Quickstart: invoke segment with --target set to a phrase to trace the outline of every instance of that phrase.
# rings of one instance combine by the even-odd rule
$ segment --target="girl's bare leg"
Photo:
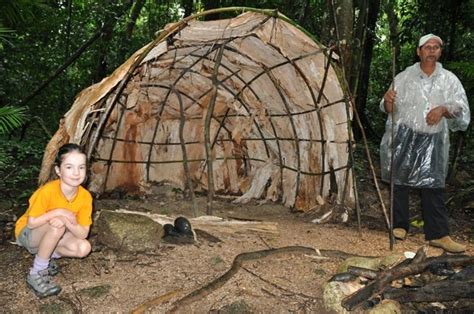
[[[66,231],[65,227],[57,228],[47,224],[41,226],[32,230],[30,246],[38,249],[37,255],[44,259],[49,259],[55,249],[60,242],[62,237],[65,235]]]
[[[60,240],[55,250],[59,255],[67,257],[74,257],[81,258],[86,256],[90,253],[91,249],[91,245],[88,240],[84,239],[80,239],[76,237],[70,232],[66,231],[63,236]]]

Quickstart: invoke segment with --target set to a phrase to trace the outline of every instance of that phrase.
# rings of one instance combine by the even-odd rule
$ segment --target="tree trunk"
[[[389,0],[385,8],[386,13],[388,17],[389,25],[390,37],[392,49],[392,56],[395,60],[395,73],[398,73],[400,70],[399,62],[400,50],[400,42],[398,38],[398,18],[395,13],[396,5],[395,0]],[[390,76],[390,82],[392,79],[392,71],[387,71]]]
[[[368,86],[370,75],[370,70],[375,39],[375,29],[380,9],[380,0],[366,0],[367,8],[366,10],[367,14],[367,23],[365,28],[363,34],[359,34],[362,44],[361,50],[360,61],[355,59],[354,65],[352,69],[353,73],[352,77],[357,78],[352,83],[353,93],[356,98],[356,106],[360,119],[365,131],[369,136],[374,137],[375,133],[372,129],[366,114],[366,104],[368,92]],[[356,139],[360,137],[360,130],[355,129],[354,132]],[[355,64],[359,64],[356,67]]]
[[[124,12],[128,12],[133,3],[130,1],[125,4],[121,5],[114,5],[114,1],[109,0],[104,2],[104,7],[108,7],[107,13],[105,19],[105,23],[102,29],[101,39],[97,48],[96,57],[95,59],[97,60],[96,70],[93,77],[94,82],[98,82],[108,74],[108,68],[107,57],[110,47],[110,42],[113,37],[113,31],[118,19]]]
[[[357,87],[359,80],[361,65],[363,54],[363,48],[365,44],[366,40],[367,32],[367,26],[368,12],[369,8],[368,3],[369,0],[361,0],[356,8],[359,12],[357,19],[355,22],[354,37],[352,48],[352,55],[353,61],[349,81],[348,81],[350,90],[353,96],[357,97]]]
[[[64,54],[64,61],[68,60],[70,56],[71,37],[72,15],[72,0],[66,0],[67,12],[67,17],[65,33]],[[67,92],[71,87],[71,83],[66,79],[62,85],[62,101],[58,102],[58,109],[60,112],[64,112],[66,108],[66,104],[70,101],[66,98],[69,93]]]
[[[352,59],[351,47],[353,40],[353,0],[327,0],[328,14],[330,30],[331,41],[336,43],[337,51],[341,59],[341,64],[345,74],[347,81],[349,81]]]
[[[127,22],[125,33],[123,36],[122,43],[120,50],[119,59],[125,61],[127,53],[127,49],[129,48],[134,28],[135,28],[136,22],[138,18],[145,3],[145,0],[137,0],[133,5],[131,9],[130,16]]]
[[[461,5],[461,1],[459,0],[454,0],[452,6],[450,6],[450,23],[449,40],[449,46],[444,48],[446,60],[453,60],[455,43],[456,33],[456,26],[459,19],[459,14]]]

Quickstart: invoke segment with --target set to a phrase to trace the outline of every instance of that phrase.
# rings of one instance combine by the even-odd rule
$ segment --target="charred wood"
[[[412,302],[434,302],[455,301],[461,299],[474,299],[474,282],[468,282],[456,280],[444,280],[430,283],[422,287],[412,288],[387,288],[383,294],[383,298],[396,300],[401,303]]]
[[[419,263],[411,263],[407,265],[402,262],[402,266],[398,265],[391,269],[381,272],[376,280],[372,281],[366,286],[355,293],[345,298],[342,303],[343,307],[348,310],[352,310],[362,305],[366,304],[367,301],[375,298],[381,294],[389,288],[392,281],[404,278],[411,275],[419,274],[427,270],[434,265],[445,264],[450,267],[474,265],[474,256],[456,255],[450,255],[448,256],[430,257]],[[417,256],[412,260],[418,260]]]
[[[370,279],[376,279],[378,275],[378,273],[377,272],[370,269],[354,266],[349,266],[348,268],[348,272],[352,274],[357,276],[361,276]]]

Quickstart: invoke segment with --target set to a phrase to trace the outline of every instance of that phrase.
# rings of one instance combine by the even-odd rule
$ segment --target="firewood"
[[[357,276],[361,276],[370,279],[376,279],[378,275],[377,272],[373,271],[373,270],[355,266],[349,266],[347,270],[348,272]]]
[[[345,298],[342,303],[343,307],[348,310],[352,310],[360,306],[364,303],[383,293],[389,286],[392,281],[404,278],[410,275],[418,274],[427,270],[430,266],[443,263],[452,267],[470,265],[474,264],[474,256],[456,255],[449,255],[447,256],[432,257],[418,263],[412,263],[398,267],[397,266],[391,269],[381,272],[376,280],[372,281],[365,287],[353,294]],[[417,259],[415,255],[414,260]]]
[[[441,281],[433,282],[421,287],[411,288],[387,288],[383,295],[384,299],[391,299],[396,300],[401,303],[412,302],[434,302],[455,301],[461,299],[474,299],[474,282],[467,282],[455,280],[443,280]]]

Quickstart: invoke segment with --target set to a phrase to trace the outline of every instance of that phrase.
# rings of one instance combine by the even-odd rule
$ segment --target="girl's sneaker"
[[[60,269],[60,267],[55,260],[51,258],[49,262],[48,268],[47,268],[49,276],[55,276],[59,273]]]
[[[30,274],[27,277],[27,283],[33,290],[36,295],[41,298],[45,297],[59,294],[61,291],[61,287],[50,280],[50,276],[47,268],[46,270],[41,271],[34,275]]]

